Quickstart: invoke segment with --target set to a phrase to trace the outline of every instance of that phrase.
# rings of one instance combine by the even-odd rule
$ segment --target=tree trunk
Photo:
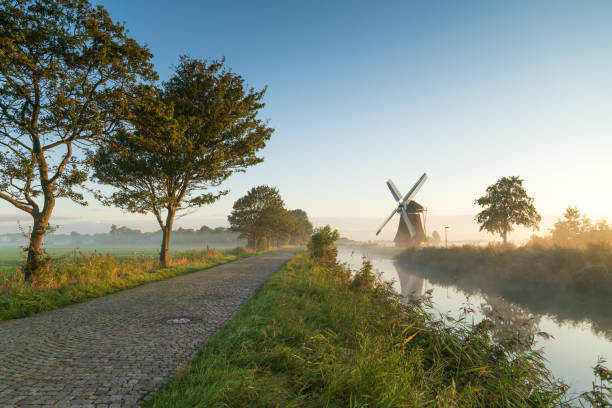
[[[507,243],[507,231],[508,233],[507,229],[504,229],[503,236],[503,240],[505,246]]]
[[[162,228],[162,241],[160,255],[160,266],[165,268],[169,266],[170,259],[169,256],[169,250],[172,231],[173,221],[175,213],[175,210],[169,208],[168,211],[165,225]]]
[[[23,269],[25,282],[31,282],[34,276],[40,272],[45,265],[46,261],[40,256],[42,255],[41,250],[43,240],[46,229],[47,229],[53,205],[53,204],[46,206],[40,214],[33,215],[34,220],[29,242],[27,259]]]

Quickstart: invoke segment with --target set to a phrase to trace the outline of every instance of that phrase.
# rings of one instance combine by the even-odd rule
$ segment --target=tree
[[[86,165],[76,153],[102,137],[112,135],[121,125],[124,95],[135,83],[157,78],[150,62],[152,55],[149,50],[128,37],[123,25],[113,22],[104,8],[100,6],[94,8],[85,0],[3,0],[0,8],[0,198],[32,216],[33,220],[24,272],[28,282],[42,268],[41,247],[44,234],[49,228],[49,221],[57,198],[67,198],[86,206],[83,195],[75,189],[86,181]]]
[[[533,203],[534,199],[528,196],[523,186],[523,180],[516,176],[510,177],[503,177],[494,184],[488,187],[484,196],[475,200],[475,203],[486,208],[475,217],[480,226],[480,231],[485,230],[491,233],[499,233],[503,237],[504,243],[507,243],[507,233],[514,231],[513,225],[521,225],[537,229],[542,217],[537,213]]]
[[[296,245],[301,245],[307,243],[309,239],[313,232],[313,226],[308,217],[307,213],[304,210],[298,209],[288,211],[292,217],[294,221],[293,225],[294,225],[293,229],[291,233],[290,243]]]
[[[593,224],[590,218],[580,212],[577,206],[568,206],[565,211],[563,218],[558,219],[550,231],[553,244],[570,247],[576,247],[585,245],[591,243],[604,242],[608,242],[612,241],[612,236],[610,227],[605,219],[602,219]]]
[[[441,242],[441,237],[438,231],[433,231],[433,232],[429,240],[431,244],[432,244],[435,246],[439,245]]]
[[[274,130],[256,117],[265,104],[261,102],[266,89],[258,91],[246,87],[242,77],[224,68],[224,60],[208,62],[183,56],[173,76],[159,89],[141,86],[130,100],[130,128],[100,148],[94,159],[94,179],[115,188],[112,194],[100,197],[105,204],[114,205],[134,213],[153,213],[162,230],[160,265],[167,266],[173,222],[177,213],[212,203],[228,192],[209,193],[205,190],[221,185],[233,172],[244,172],[246,168],[264,160],[255,153],[264,147]]]
[[[562,219],[558,219],[551,231],[551,236],[553,241],[558,244],[569,246],[576,244],[583,232],[580,221],[581,215],[578,207],[568,206],[566,209]]]
[[[247,238],[247,246],[252,248],[267,247],[271,237],[275,232],[274,228],[278,227],[276,219],[284,215],[284,203],[279,193],[277,188],[263,185],[252,188],[245,196],[240,198],[234,203],[232,212],[228,217],[231,229],[241,233],[240,238]]]
[[[289,243],[291,235],[295,227],[295,222],[293,217],[285,208],[281,207],[270,206],[261,210],[255,220],[253,231],[256,231],[256,248],[268,248],[273,246],[277,247],[281,245]]]
[[[334,244],[340,237],[339,233],[336,229],[332,230],[330,226],[326,225],[325,227],[316,228],[308,244],[308,248],[312,258],[328,264],[333,264],[336,260],[338,251]]]

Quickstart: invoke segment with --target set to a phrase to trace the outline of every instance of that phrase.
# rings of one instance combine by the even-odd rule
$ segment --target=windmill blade
[[[378,235],[384,227],[391,219],[395,214],[397,211],[397,209],[394,209],[392,213],[390,215],[383,223],[379,228],[376,233],[376,235]]]
[[[390,178],[386,183],[393,196],[398,203],[400,201],[402,196],[401,194]]]
[[[400,204],[406,203],[410,202],[422,186],[426,180],[427,176],[425,172],[423,174],[409,192],[404,197]]]
[[[415,236],[416,235],[416,231],[412,223],[407,214],[405,209],[402,208],[401,214],[402,212],[402,217],[406,225],[407,226],[411,236],[411,238]]]

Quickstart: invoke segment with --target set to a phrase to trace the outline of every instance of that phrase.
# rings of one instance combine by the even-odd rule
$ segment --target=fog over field
[[[334,216],[311,216],[312,221],[315,227],[329,224],[338,229],[342,236],[357,241],[392,240],[397,230],[397,219],[392,220],[383,230],[379,236],[374,235],[384,218],[384,217]],[[74,231],[83,234],[107,233],[111,225],[124,226],[146,232],[157,231],[159,227],[153,218],[145,216],[127,216],[122,218],[106,219],[96,221],[75,217],[58,215],[52,219],[52,223],[59,226],[57,233],[62,234],[68,234]],[[444,238],[444,226],[449,226],[448,235],[449,243],[459,244],[468,243],[483,243],[491,241],[500,241],[499,237],[479,231],[473,215],[428,215],[426,228],[428,235],[437,230]],[[218,227],[230,227],[226,216],[221,215],[203,216],[192,214],[177,220],[175,228],[198,229],[204,225],[214,229]],[[13,214],[0,214],[0,234],[12,234],[20,232],[18,222],[26,229],[32,223],[29,219],[21,215]],[[526,228],[518,228],[515,232],[510,235],[510,240],[520,243],[527,241],[534,231]],[[560,215],[544,215],[539,230],[534,233],[541,234],[546,234]]]

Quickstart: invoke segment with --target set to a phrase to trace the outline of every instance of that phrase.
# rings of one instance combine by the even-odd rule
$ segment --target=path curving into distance
[[[60,309],[24,318],[0,322],[0,407],[112,407],[135,406],[148,399],[182,367],[194,358],[204,343],[294,254],[295,250],[287,249],[244,259],[205,270],[149,284]]]

